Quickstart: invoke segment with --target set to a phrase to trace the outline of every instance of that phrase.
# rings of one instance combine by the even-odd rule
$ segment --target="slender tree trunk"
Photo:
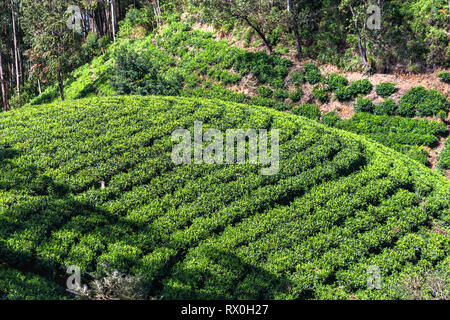
[[[37,80],[39,93],[41,96],[42,92],[41,83],[39,78]]]
[[[14,53],[15,60],[16,78],[16,90],[19,97],[20,95],[20,77],[18,51],[16,28],[15,16],[14,5],[13,0],[11,0],[12,21],[13,33]]]
[[[64,101],[65,99],[64,95],[64,91],[63,78],[61,73],[59,73],[58,76],[58,84],[60,93],[61,101]]]
[[[273,50],[273,49],[270,43],[267,39],[264,33],[257,27],[252,23],[250,21],[247,17],[242,18],[247,22],[248,25],[256,31],[262,40],[265,46],[267,54],[270,55],[272,54]]]
[[[367,54],[366,48],[363,46],[361,36],[360,30],[359,30],[357,18],[354,11],[352,6],[350,4],[350,8],[354,21],[355,29],[357,34],[358,46],[359,53],[367,72],[369,72],[371,68],[370,67],[368,63]]]
[[[2,55],[0,52],[0,83],[2,95],[2,100],[4,112],[9,110],[9,106],[7,96],[6,83],[5,85],[2,59]]]
[[[114,0],[110,0],[111,4],[111,23],[112,29],[113,41],[115,42],[115,11]]]
[[[302,51],[300,35],[298,28],[298,17],[297,8],[295,8],[293,4],[293,0],[288,0],[288,11],[291,15],[290,19],[291,23],[291,28],[293,29],[297,52],[297,58],[301,60]]]

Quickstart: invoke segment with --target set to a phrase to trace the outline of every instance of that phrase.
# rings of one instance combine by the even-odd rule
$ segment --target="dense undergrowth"
[[[14,277],[13,281],[0,281],[0,298],[38,298],[59,296],[66,277],[64,265],[79,265],[83,271],[102,272],[105,264],[124,273],[144,276],[148,295],[174,299],[257,299],[404,298],[411,277],[420,277],[432,272],[446,273],[450,266],[450,182],[409,158],[381,145],[347,132],[326,127],[304,118],[260,107],[197,98],[124,96],[120,97],[85,99],[23,108],[0,115],[0,260],[4,265],[0,272]],[[171,131],[181,128],[193,128],[193,121],[202,121],[204,125],[224,131],[229,128],[280,128],[280,173],[273,176],[261,176],[257,165],[208,165],[174,166],[169,155],[172,148]],[[379,266],[383,286],[378,290],[367,289],[369,266]],[[42,278],[48,285],[34,286]],[[100,181],[105,181],[106,188],[100,188]],[[16,273],[25,281],[16,281]]]

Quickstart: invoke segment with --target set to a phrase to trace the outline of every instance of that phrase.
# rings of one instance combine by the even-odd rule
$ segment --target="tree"
[[[1,49],[0,52],[0,82],[2,98],[3,109],[4,111],[8,111],[9,110],[9,106],[7,96],[7,92],[6,85],[4,77],[3,65]]]
[[[20,79],[19,60],[19,51],[17,38],[16,21],[16,16],[15,12],[16,12],[15,8],[16,4],[13,0],[10,0],[11,12],[12,19],[11,19],[13,31],[14,54],[15,65],[16,81],[16,87],[17,95],[20,96]]]
[[[64,80],[69,72],[77,65],[77,61],[81,48],[81,34],[74,30],[70,30],[66,23],[71,18],[70,13],[66,12],[67,9],[74,1],[48,0],[44,3],[31,0],[23,0],[23,23],[26,34],[31,46],[27,53],[32,65],[31,70],[31,74],[50,82],[56,81],[58,84],[61,100],[64,100]]]
[[[284,1],[278,0],[273,0],[269,1],[265,0],[192,0],[194,5],[204,8],[204,14],[208,17],[210,17],[219,22],[228,21],[232,19],[246,23],[250,27],[256,32],[263,42],[267,53],[271,54],[273,50],[271,42],[268,38],[268,34],[274,27],[271,22],[271,13],[273,9],[284,7]]]

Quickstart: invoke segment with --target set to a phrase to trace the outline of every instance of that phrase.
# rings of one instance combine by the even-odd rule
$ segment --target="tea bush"
[[[318,106],[313,104],[306,104],[302,105],[293,107],[292,112],[293,114],[305,117],[316,121],[320,119],[321,113]]]
[[[354,94],[352,90],[351,90],[349,86],[345,86],[347,87],[340,87],[335,90],[334,93],[336,99],[342,102],[344,102],[352,100],[354,98]]]
[[[331,111],[324,114],[322,116],[321,122],[326,125],[329,126],[334,126],[340,121],[340,117],[339,116],[335,111]]]
[[[329,98],[328,93],[326,90],[319,88],[315,87],[314,89],[313,87],[313,94],[316,99],[321,103],[324,104],[329,102]]]
[[[379,103],[373,108],[373,113],[377,115],[394,115],[397,109],[397,106],[394,100],[390,99],[386,99],[386,100]]]
[[[444,169],[450,169],[450,142],[447,140],[445,144],[445,147],[441,152],[439,156],[439,168]]]
[[[325,83],[327,84],[329,90],[333,92],[340,88],[344,87],[348,85],[348,80],[343,76],[339,75],[335,73],[331,73],[333,74],[328,74],[325,79]]]
[[[289,93],[289,98],[294,102],[296,102],[300,101],[303,95],[303,93],[302,89],[298,88],[297,88],[290,92]]]
[[[450,104],[444,96],[440,93],[432,89],[427,91],[423,86],[419,86],[411,89],[400,99],[398,108],[397,113],[403,116],[414,116],[416,113],[421,116],[430,116],[437,115],[441,111],[448,112]]]
[[[385,98],[389,97],[396,92],[396,85],[395,83],[385,82],[383,83],[381,83],[376,86],[375,90],[377,94]]]
[[[445,124],[436,121],[430,122],[426,120],[416,119],[411,119],[395,116],[380,115],[380,116],[362,112],[358,112],[350,119],[337,122],[335,126],[342,129],[362,135],[379,142],[398,151],[408,155],[424,164],[428,163],[428,153],[422,148],[423,146],[434,147],[438,141],[440,136],[445,135],[447,130]]]
[[[450,72],[440,72],[439,74],[438,72],[438,77],[440,78],[442,82],[449,83],[450,83]]]
[[[356,112],[364,112],[373,113],[375,108],[375,106],[371,100],[367,98],[365,98],[361,96],[362,97],[358,97],[357,101],[354,107]]]
[[[353,96],[356,96],[360,94],[365,95],[369,94],[372,91],[373,87],[369,80],[367,79],[363,79],[361,80],[357,80],[352,82],[349,87],[350,92],[352,92]]]
[[[322,81],[323,80],[322,77],[321,73],[317,66],[313,63],[308,63],[304,65],[303,68],[305,72],[305,78],[310,84],[314,85]]]
[[[382,145],[351,133],[327,127],[305,118],[260,107],[200,98],[120,96],[105,98],[91,98],[37,106],[30,106],[0,114],[0,261],[9,268],[0,267],[0,290],[2,298],[64,297],[61,279],[66,279],[65,265],[79,265],[83,272],[102,273],[104,263],[122,273],[141,277],[147,295],[172,299],[328,299],[334,296],[383,299],[396,298],[398,293],[387,285],[376,291],[367,289],[367,266],[378,265],[387,284],[394,283],[401,277],[412,275],[416,269],[444,268],[448,265],[449,247],[448,237],[430,232],[431,225],[437,224],[448,233],[450,184],[447,180],[409,158]],[[225,130],[235,128],[280,129],[279,173],[272,176],[261,176],[261,165],[174,165],[171,159],[173,131],[184,127],[192,133],[194,121],[202,121],[205,127]],[[379,117],[358,112],[353,120],[337,122],[336,127],[363,132],[371,139],[383,139],[393,144],[430,145],[436,140],[435,134],[445,129],[440,124],[396,117]],[[172,50],[185,50],[174,46]]]

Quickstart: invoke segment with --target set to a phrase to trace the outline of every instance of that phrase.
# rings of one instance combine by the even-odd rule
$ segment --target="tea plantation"
[[[165,299],[405,299],[402,284],[431,272],[442,274],[444,281],[450,281],[450,182],[409,157],[349,132],[327,127],[302,117],[260,107],[200,98],[122,96],[106,98],[90,98],[23,108],[0,114],[0,298],[11,299],[73,298],[64,292],[67,265],[77,265],[85,272],[100,272],[107,267],[144,278],[148,295]],[[259,165],[203,165],[175,166],[171,160],[171,133],[178,128],[192,129],[194,121],[202,121],[204,126],[225,131],[230,128],[280,129],[280,171],[276,176],[261,176]],[[368,267],[379,267],[382,283],[379,289],[368,289]]]

